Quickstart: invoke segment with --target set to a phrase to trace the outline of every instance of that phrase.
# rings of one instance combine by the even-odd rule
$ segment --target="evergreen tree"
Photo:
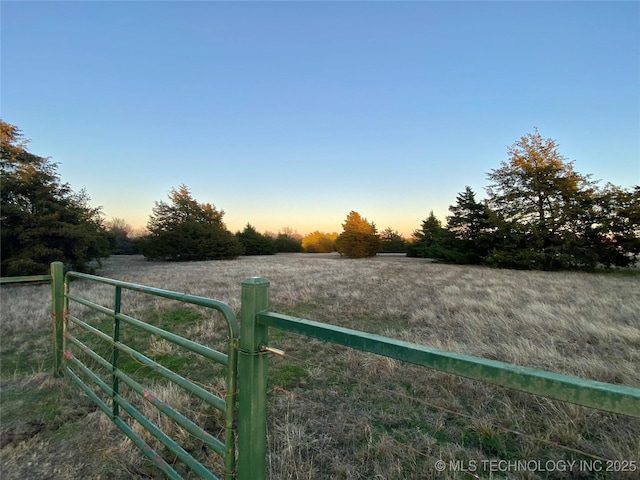
[[[624,267],[632,265],[636,263],[640,254],[640,186],[636,186],[633,191],[628,191],[608,183],[604,188],[598,191],[592,199],[591,206],[580,223],[584,234],[580,246],[590,254],[595,257],[597,262],[607,267],[615,266]]]
[[[402,237],[398,231],[394,230],[390,227],[388,227],[380,234],[381,248],[380,252],[387,253],[406,253],[407,249],[407,244],[406,240]]]
[[[149,234],[140,241],[140,249],[146,258],[183,261],[204,260],[231,259],[235,258],[242,253],[242,247],[237,238],[227,230],[223,221],[224,211],[218,211],[215,206],[208,203],[200,204],[192,196],[187,186],[181,185],[178,190],[172,189],[169,195],[171,203],[157,202],[150,217],[147,227]]]
[[[287,253],[298,253],[303,251],[302,242],[302,237],[299,235],[288,229],[282,232],[279,232],[275,240],[276,248],[278,252]]]
[[[353,258],[358,258],[374,256],[380,251],[380,239],[374,223],[370,223],[357,212],[351,211],[347,216],[345,223],[343,225],[343,231],[336,240],[335,245],[337,251],[342,255]]]
[[[482,263],[492,246],[495,228],[490,219],[490,211],[485,205],[475,200],[475,193],[468,185],[463,193],[458,194],[455,205],[448,207],[452,214],[447,219],[447,230],[453,234],[450,245],[452,259],[457,263],[463,263],[478,264]]]
[[[430,258],[437,260],[451,261],[454,256],[450,251],[452,238],[448,231],[442,227],[442,223],[434,214],[431,210],[429,216],[421,223],[421,229],[414,231],[413,236],[413,241],[408,245],[407,254],[408,257]]]
[[[19,128],[0,120],[0,142],[1,222],[1,272],[3,276],[13,276],[48,273],[50,263],[59,260],[75,270],[88,270],[87,263],[110,254],[109,239],[103,225],[103,219],[100,208],[94,208],[89,205],[89,198],[85,191],[74,192],[68,183],[62,184],[57,173],[57,165],[48,159],[30,153],[26,148],[28,142],[23,136]]]
[[[251,224],[247,223],[246,227],[242,232],[238,232],[236,236],[243,247],[243,255],[271,255],[277,252],[276,244],[272,238],[268,236],[260,234]]]
[[[458,195],[445,229],[432,213],[422,224],[422,228],[414,232],[413,241],[408,248],[408,256],[425,257],[456,263],[482,263],[490,266],[523,269],[592,269],[600,265],[625,267],[637,263],[640,252],[640,185],[630,191],[609,184],[600,189],[589,175],[581,175],[574,170],[573,164],[560,155],[556,140],[543,138],[536,129],[533,134],[527,134],[508,148],[509,159],[487,175],[491,183],[487,189],[488,198],[485,204],[477,201],[470,186]]]

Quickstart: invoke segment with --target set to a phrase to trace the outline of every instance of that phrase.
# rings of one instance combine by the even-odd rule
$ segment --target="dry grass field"
[[[268,466],[270,479],[396,479],[505,478],[637,478],[638,472],[588,471],[589,466],[619,470],[626,460],[640,468],[640,421],[491,386],[273,330],[269,344],[286,352],[286,357],[271,358],[269,376]],[[605,274],[528,272],[435,264],[422,259],[388,256],[352,260],[333,255],[283,254],[269,257],[244,257],[233,261],[178,263],[147,262],[140,257],[110,257],[99,271],[102,276],[222,300],[239,314],[241,282],[252,275],[270,280],[271,310],[370,332],[438,348],[601,381],[640,387],[640,276],[618,273]],[[2,287],[1,353],[2,393],[2,478],[162,478],[67,379],[55,380],[49,375],[51,352],[48,285]],[[224,328],[218,316],[152,297],[130,294],[123,298],[123,311],[218,348],[224,342]],[[200,421],[215,427],[217,420],[179,392],[157,384],[158,391]],[[110,305],[112,290],[103,286],[74,282],[72,289],[95,302]],[[173,347],[165,342],[149,340],[145,345],[153,358],[177,358]],[[538,461],[507,469],[502,461]],[[196,378],[217,388],[221,380]],[[447,468],[438,472],[435,461],[443,460]],[[453,471],[454,463],[467,471]]]

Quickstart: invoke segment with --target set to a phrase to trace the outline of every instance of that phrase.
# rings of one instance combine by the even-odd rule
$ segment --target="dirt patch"
[[[51,439],[43,438],[43,434],[39,433],[32,437],[18,442],[13,442],[2,448],[1,455],[0,475],[3,480],[44,479],[71,479],[76,480],[92,478],[100,478],[93,475],[96,465],[92,463],[92,458],[81,454],[82,450],[76,443],[61,439]]]
[[[96,408],[76,395],[68,396],[68,379],[56,379],[48,372],[28,376],[20,379],[0,382],[2,401],[2,421],[0,425],[0,479],[52,479],[77,480],[108,478],[131,478],[131,475],[118,475],[117,469],[105,469],[105,455],[114,439],[90,426],[89,417]]]
[[[32,425],[29,421],[23,429],[2,429],[3,446],[0,452],[0,479],[5,480],[43,479],[59,480],[126,480],[138,478],[149,478],[149,475],[141,476],[131,471],[113,454],[115,446],[122,440],[121,436],[113,436],[92,428],[86,417],[53,431],[46,425]]]

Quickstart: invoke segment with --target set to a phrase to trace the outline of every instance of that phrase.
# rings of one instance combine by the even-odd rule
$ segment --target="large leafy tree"
[[[351,211],[347,216],[345,223],[343,225],[343,231],[338,237],[335,244],[337,252],[342,255],[353,258],[358,258],[374,256],[380,251],[380,239],[374,223],[370,223],[357,212]]]
[[[520,266],[524,268],[566,268],[586,259],[571,258],[578,253],[574,246],[578,233],[575,228],[579,219],[582,205],[593,195],[593,186],[589,179],[574,171],[572,162],[568,162],[558,151],[556,140],[543,138],[536,129],[533,134],[527,134],[508,148],[509,161],[502,161],[500,168],[492,170],[487,176],[492,183],[487,189],[489,205],[501,219],[505,236],[521,235],[527,247],[527,256],[516,250],[512,252],[524,261]]]
[[[235,258],[242,253],[242,247],[237,238],[228,230],[223,222],[224,211],[218,210],[211,204],[207,203],[201,204],[193,198],[187,186],[182,185],[177,189],[172,189],[169,195],[170,203],[160,201],[156,203],[147,225],[149,233],[140,243],[140,249],[146,258],[182,261],[228,259]]]
[[[68,183],[62,183],[57,173],[57,164],[46,158],[31,154],[26,147],[28,143],[18,127],[0,120],[1,139],[0,146],[1,159],[0,170],[2,187],[1,192],[1,275],[22,275],[47,273],[51,261],[61,261],[75,270],[88,269],[87,262],[110,254],[110,244],[104,226],[100,208],[94,208],[89,205],[89,198],[85,191],[74,192]]]
[[[638,223],[632,219],[638,202],[637,195],[612,186],[599,189],[589,176],[581,175],[574,170],[572,163],[559,154],[556,140],[543,138],[536,129],[533,134],[527,134],[508,149],[509,160],[487,174],[491,184],[487,189],[489,206],[496,215],[497,234],[493,250],[486,263],[522,268],[556,269],[561,268],[593,268],[599,264],[624,266],[634,261],[638,251]]]
[[[491,183],[487,189],[488,199],[483,202],[478,202],[472,189],[468,187],[458,195],[445,229],[432,212],[422,224],[422,229],[414,231],[414,240],[408,250],[408,256],[428,257],[449,262],[486,264],[492,266],[523,269],[592,269],[598,266],[628,266],[636,263],[640,252],[640,185],[630,191],[608,184],[602,189],[586,175],[581,175],[574,170],[573,164],[560,154],[556,140],[543,138],[537,130],[524,136],[508,149],[509,159],[487,175]]]

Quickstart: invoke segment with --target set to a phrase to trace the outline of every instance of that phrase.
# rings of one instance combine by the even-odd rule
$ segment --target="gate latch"
[[[264,345],[260,345],[259,347],[259,351],[272,353],[276,355],[283,356],[285,355],[285,352],[282,350],[274,348]]]

